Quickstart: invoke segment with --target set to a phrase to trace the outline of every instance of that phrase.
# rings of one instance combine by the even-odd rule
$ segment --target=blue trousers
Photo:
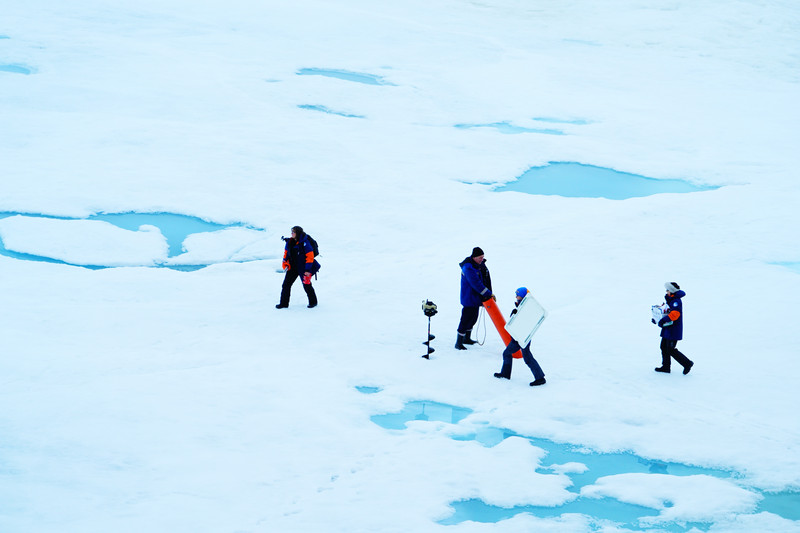
[[[503,353],[503,365],[500,373],[505,377],[510,379],[513,359],[513,354],[521,348],[517,341],[512,339],[511,343],[506,348]],[[525,363],[531,370],[535,379],[539,379],[544,378],[545,375],[540,366],[533,356],[530,349],[531,342],[524,348],[522,348],[523,360]]]

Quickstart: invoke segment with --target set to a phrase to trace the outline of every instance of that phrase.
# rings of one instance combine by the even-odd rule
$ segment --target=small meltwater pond
[[[297,75],[305,76],[310,75],[315,75],[329,77],[346,81],[370,85],[394,86],[395,84],[387,81],[381,76],[367,73],[355,72],[346,70],[338,69],[308,68],[302,68],[297,71]]]
[[[275,257],[274,253],[264,254],[265,246],[258,246],[269,236],[265,230],[239,223],[222,224],[187,215],[168,213],[101,213],[82,218],[61,217],[27,213],[0,212],[0,254],[15,259],[73,265],[91,269],[98,269],[122,266],[141,266],[164,267],[176,270],[191,271],[222,262],[241,262]]]
[[[496,192],[515,191],[538,195],[551,195],[567,197],[602,198],[621,200],[663,193],[688,193],[715,189],[718,187],[696,185],[687,181],[674,179],[655,179],[635,174],[623,172],[612,169],[572,162],[552,162],[545,166],[531,168],[513,181],[493,188]]]
[[[453,127],[460,129],[488,128],[492,128],[503,134],[540,133],[538,134],[557,135],[564,135],[564,131],[551,128],[531,128],[518,126],[506,121],[501,122],[483,124],[457,124]]]
[[[378,425],[390,430],[403,430],[409,421],[435,421],[453,424],[441,430],[439,425],[431,428],[454,440],[473,441],[490,448],[511,437],[522,438],[547,453],[536,471],[542,474],[568,476],[572,484],[567,490],[575,496],[562,505],[551,506],[525,505],[507,508],[489,504],[477,498],[451,502],[452,514],[438,521],[444,525],[453,525],[468,521],[492,523],[510,518],[521,513],[528,513],[541,518],[557,517],[569,513],[585,515],[598,527],[609,521],[633,531],[664,531],[687,532],[693,529],[707,532],[714,523],[714,518],[688,520],[672,519],[665,515],[677,504],[665,498],[653,507],[627,502],[603,493],[605,480],[620,479],[620,475],[637,475],[635,482],[650,488],[655,486],[682,487],[681,482],[698,483],[700,487],[713,486],[733,494],[732,498],[753,502],[749,509],[729,512],[733,516],[769,512],[789,520],[800,520],[800,492],[766,493],[748,486],[743,477],[734,472],[645,458],[631,453],[598,453],[576,445],[521,435],[508,429],[491,427],[480,423],[469,423],[470,409],[431,401],[409,401],[400,412],[375,415],[370,419]],[[381,392],[379,387],[358,387],[358,391],[369,394]],[[678,495],[682,492],[680,488],[674,492]]]
[[[301,109],[315,111],[344,117],[349,118],[364,118],[366,116],[349,113],[342,111],[338,111],[334,110],[322,105],[303,104],[296,106]]]
[[[16,74],[30,75],[34,72],[33,68],[26,65],[20,64],[0,64],[0,72],[6,72]]]

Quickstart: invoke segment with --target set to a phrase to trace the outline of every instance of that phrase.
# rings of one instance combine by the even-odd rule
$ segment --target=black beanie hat
[[[484,254],[483,250],[479,247],[474,247],[471,256],[471,258],[473,258],[484,255]]]

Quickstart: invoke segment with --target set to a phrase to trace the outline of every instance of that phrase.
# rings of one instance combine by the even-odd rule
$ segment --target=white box
[[[520,303],[515,314],[510,319],[505,328],[511,337],[519,343],[521,347],[527,346],[530,342],[533,336],[547,316],[547,312],[530,293]]]

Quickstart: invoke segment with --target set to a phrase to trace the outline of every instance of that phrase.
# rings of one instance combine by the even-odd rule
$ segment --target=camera
[[[436,304],[429,300],[425,300],[422,304],[422,309],[425,315],[429,318],[437,314],[437,308]]]

